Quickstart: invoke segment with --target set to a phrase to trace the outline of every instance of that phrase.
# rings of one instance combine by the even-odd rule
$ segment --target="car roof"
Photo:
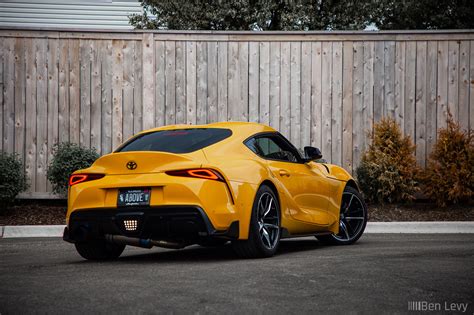
[[[276,130],[266,125],[252,122],[218,122],[214,123],[198,125],[191,125],[181,124],[164,126],[156,128],[145,130],[139,133],[145,133],[157,131],[167,130],[188,129],[211,128],[223,128],[231,130],[233,134],[232,137],[247,138],[251,136],[251,135],[263,132],[276,132]]]

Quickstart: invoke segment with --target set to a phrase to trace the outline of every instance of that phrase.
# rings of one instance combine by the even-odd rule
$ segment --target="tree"
[[[420,170],[416,163],[415,154],[415,146],[409,136],[402,134],[400,127],[393,118],[383,118],[379,122],[375,123],[373,133],[371,134],[372,142],[369,147],[364,153],[360,164],[356,171],[358,181],[363,192],[368,201],[382,203],[386,202],[391,203],[409,201],[414,200],[414,194],[419,190],[418,185],[418,179],[420,174]]]
[[[17,154],[0,151],[0,168],[3,172],[0,172],[0,216],[4,210],[13,203],[18,194],[28,188],[27,178],[22,160]]]
[[[372,20],[377,27],[382,30],[426,29],[470,29],[474,28],[474,1],[470,0],[379,0],[377,6],[374,6]]]
[[[366,19],[366,9],[370,8],[368,0],[359,0],[348,1],[336,0],[282,1],[260,0],[234,0],[224,1],[216,0],[198,1],[166,0],[142,0],[143,13],[139,15],[132,15],[129,22],[138,29],[208,30],[287,30],[362,29],[370,22]]]
[[[142,29],[206,30],[362,30],[372,23],[380,29],[385,30],[408,29],[447,29],[474,28],[474,1],[469,0],[318,0],[164,0],[141,0],[144,12],[130,16],[130,23],[137,28]]]
[[[471,202],[474,196],[474,134],[472,130],[463,131],[459,123],[454,121],[450,113],[448,114],[447,127],[439,129],[437,142],[434,146],[429,158],[427,167],[424,173],[425,192],[431,199],[436,201],[438,205],[443,206],[454,203]]]

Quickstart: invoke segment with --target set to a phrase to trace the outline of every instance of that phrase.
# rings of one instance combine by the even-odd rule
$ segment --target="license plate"
[[[120,189],[119,191],[117,205],[120,206],[140,206],[149,205],[150,201],[151,189],[147,188],[142,188],[138,189]]]

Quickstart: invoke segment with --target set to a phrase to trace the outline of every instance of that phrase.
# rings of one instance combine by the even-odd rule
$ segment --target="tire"
[[[103,260],[110,260],[117,259],[121,255],[125,248],[125,245],[114,244],[108,242],[104,241],[87,242],[75,243],[76,250],[82,257],[88,260],[94,260],[98,261]]]
[[[367,207],[359,191],[358,191],[352,187],[346,186],[343,193],[341,205],[339,227],[340,225],[339,233],[336,234],[317,236],[318,240],[326,244],[335,245],[349,245],[355,243],[362,235],[365,229],[367,222]]]
[[[273,256],[276,252],[280,243],[281,230],[280,226],[281,222],[281,217],[279,201],[273,190],[266,185],[262,185],[258,190],[253,204],[249,229],[249,236],[247,240],[237,240],[232,242],[233,249],[238,256],[242,258],[263,258]]]

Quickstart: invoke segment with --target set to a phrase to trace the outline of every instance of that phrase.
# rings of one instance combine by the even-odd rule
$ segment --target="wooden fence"
[[[298,146],[311,145],[320,147],[326,159],[353,171],[369,141],[367,134],[374,122],[385,116],[395,117],[406,134],[410,135],[417,145],[416,154],[418,163],[423,166],[437,136],[437,129],[446,125],[447,108],[465,129],[474,127],[474,31],[416,32],[216,32],[161,32],[133,31],[129,32],[14,30],[2,29],[0,33],[0,117],[0,149],[9,152],[18,152],[23,159],[32,186],[24,197],[47,197],[51,188],[45,176],[53,144],[63,141],[70,141],[96,148],[102,154],[108,153],[126,139],[140,130],[168,124],[198,124],[225,120],[256,121],[273,126],[287,136]]]

